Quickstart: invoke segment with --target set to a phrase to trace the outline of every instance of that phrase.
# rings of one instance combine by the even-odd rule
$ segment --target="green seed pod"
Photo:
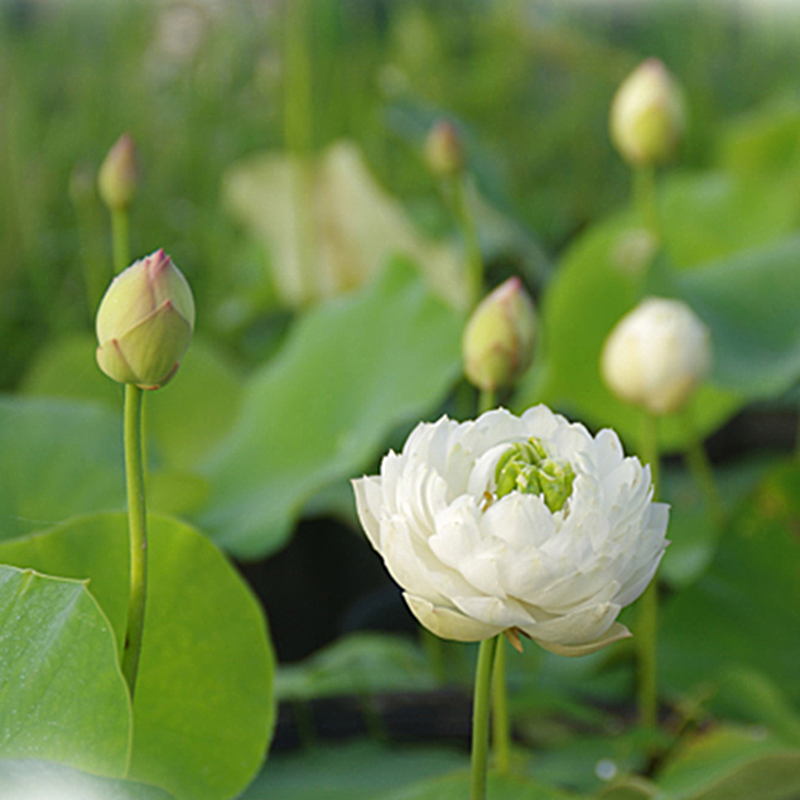
[[[634,166],[648,166],[661,164],[672,156],[684,132],[686,125],[686,114],[682,91],[660,59],[650,58],[645,61],[624,80],[613,98],[610,115],[610,132],[613,143],[625,161]]]
[[[127,134],[123,134],[112,147],[109,151],[98,173],[98,189],[102,199],[111,210],[118,211],[125,211],[129,206],[137,189],[138,167],[136,149],[133,139]]]
[[[467,324],[462,341],[465,374],[473,385],[484,391],[494,391],[498,388],[511,385],[532,362],[537,324],[535,309],[519,278],[513,277],[502,284],[484,298],[474,310]]]
[[[134,263],[113,280],[100,304],[96,319],[96,330],[98,339],[97,360],[101,369],[114,380],[121,383],[132,383],[144,389],[156,389],[166,384],[175,373],[191,339],[195,321],[195,306],[190,286],[183,275],[161,249],[149,256]]]

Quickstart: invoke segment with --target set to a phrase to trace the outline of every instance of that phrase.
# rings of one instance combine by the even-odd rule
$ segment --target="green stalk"
[[[494,408],[496,404],[496,392],[490,389],[485,390],[480,390],[478,401],[478,414],[480,415]]]
[[[468,178],[466,173],[460,173],[452,179],[451,186],[454,209],[464,241],[466,252],[466,274],[469,296],[469,309],[473,308],[478,302],[482,294],[483,286],[483,262],[477,225],[468,190]]]
[[[476,673],[474,693],[471,763],[471,779],[470,800],[485,800],[487,779],[490,706],[490,695],[493,663],[499,639],[501,635],[485,640],[480,644]]]
[[[114,273],[118,274],[124,270],[130,264],[129,241],[129,214],[127,209],[111,209],[112,223],[112,237]]]
[[[708,513],[715,525],[720,528],[725,524],[726,512],[722,496],[714,476],[713,468],[701,440],[689,410],[684,415],[684,422],[687,435],[688,445],[684,455],[689,471],[699,490]]]
[[[637,702],[640,722],[646,728],[656,728],[658,720],[657,649],[658,608],[657,579],[655,577],[643,594],[640,601],[635,640],[638,662]],[[658,422],[655,416],[646,414],[643,420],[640,448],[640,454],[644,463],[650,465],[654,494],[658,491],[659,469],[658,438]]]
[[[502,635],[497,637],[497,646],[492,681],[492,731],[495,768],[500,775],[508,775],[510,771],[510,750],[511,736],[508,709],[506,670],[506,644]]]
[[[142,436],[141,423],[143,391],[133,384],[125,384],[124,433],[125,465],[130,542],[130,586],[127,628],[122,656],[122,671],[133,699],[137,677],[144,625],[147,587],[147,557],[146,508],[144,482],[144,465],[142,457]]]
[[[311,49],[309,41],[312,3],[307,0],[293,0],[286,4],[284,34],[284,60],[285,76],[283,105],[284,115],[284,145],[291,158],[291,190],[294,213],[294,238],[298,261],[299,296],[302,302],[307,302],[313,298],[315,288],[313,284],[313,270],[315,226],[312,214],[314,177],[311,156],[313,141],[312,68]]]
[[[660,239],[660,227],[657,200],[656,171],[653,165],[635,167],[634,174],[634,204],[640,222],[656,239]]]

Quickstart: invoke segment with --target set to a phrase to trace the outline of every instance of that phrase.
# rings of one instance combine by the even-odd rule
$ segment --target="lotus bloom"
[[[654,165],[662,163],[671,157],[684,131],[686,123],[686,112],[681,90],[668,70],[660,60],[651,57],[645,61],[624,80],[613,98],[610,115],[610,130],[612,141],[624,159],[631,165]]]
[[[635,458],[625,457],[617,434],[605,429],[593,438],[581,424],[570,423],[540,404],[518,417],[503,409],[486,412],[476,420],[460,423],[443,417],[435,423],[422,423],[413,430],[400,453],[384,456],[379,474],[353,481],[359,518],[373,547],[380,553],[390,574],[401,585],[409,608],[422,625],[441,637],[461,641],[482,641],[503,631],[516,646],[522,633],[548,650],[563,655],[585,655],[630,634],[616,619],[621,608],[634,601],[650,583],[665,549],[669,506],[654,502],[650,471]]]
[[[617,324],[606,341],[601,356],[601,370],[604,381],[611,391],[625,401],[640,406],[656,416],[681,411],[698,385],[709,373],[712,361],[710,335],[705,325],[683,301],[659,298],[646,298]]]
[[[163,251],[158,251],[134,263],[115,278],[101,301],[96,320],[96,331],[98,339],[97,360],[100,367],[110,378],[122,383],[131,383],[145,389],[159,388],[168,382],[175,373],[191,339],[195,320],[195,307],[191,289],[184,276]]]

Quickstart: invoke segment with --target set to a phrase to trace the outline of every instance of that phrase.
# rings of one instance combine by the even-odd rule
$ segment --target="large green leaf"
[[[662,469],[659,490],[659,499],[670,504],[669,537],[670,543],[659,568],[659,576],[675,588],[680,588],[691,583],[701,575],[712,561],[722,532],[712,510],[707,507],[697,482],[684,466],[668,464]],[[730,511],[740,502],[741,497],[749,493],[776,459],[765,456],[756,456],[720,465],[714,468],[714,477],[725,507]]]
[[[189,469],[202,459],[219,440],[230,431],[238,413],[242,392],[241,378],[225,356],[216,348],[195,336],[181,364],[179,371],[166,388],[146,394],[146,416],[147,434],[154,439],[161,460],[171,469]],[[120,414],[122,407],[122,389],[98,369],[95,358],[96,339],[88,333],[71,335],[55,341],[44,348],[28,370],[21,387],[23,393],[31,396],[98,400]]]
[[[751,399],[769,397],[787,391],[800,377],[800,269],[800,236],[796,235],[744,252],[676,277],[676,286],[679,295],[688,301],[710,328],[714,347],[714,378],[716,382]]]
[[[604,341],[621,317],[635,305],[640,296],[645,273],[654,253],[644,234],[626,217],[616,217],[595,226],[570,249],[550,283],[542,305],[544,364],[541,374],[529,373],[512,403],[518,411],[542,400],[595,427],[611,426],[633,447],[638,441],[642,425],[641,413],[614,397],[603,383],[599,369],[600,357]],[[705,384],[696,395],[693,411],[696,424],[703,435],[713,431],[741,406],[742,401],[731,392]],[[682,420],[668,416],[661,421],[659,433],[663,450],[683,449],[689,439]]]
[[[723,168],[743,177],[781,174],[794,179],[800,156],[800,139],[797,134],[800,129],[800,104],[795,96],[790,94],[778,99],[770,99],[761,107],[727,122],[722,130],[719,152],[719,162]]]
[[[303,753],[272,756],[261,774],[244,795],[243,800],[368,800],[386,792],[426,778],[433,778],[469,764],[466,753],[443,747],[389,747],[373,742],[359,741],[345,745],[317,747]]]
[[[205,470],[212,483],[212,498],[201,523],[219,543],[240,556],[254,557],[274,551],[285,542],[296,514],[316,491],[337,479],[350,476],[367,467],[388,434],[396,424],[422,416],[435,407],[459,372],[460,317],[443,303],[433,298],[411,265],[396,259],[378,279],[359,293],[315,309],[300,320],[277,357],[250,378],[237,426]]]
[[[172,800],[172,795],[159,788],[135,782],[96,777],[58,764],[34,760],[0,760],[0,797],[22,800],[68,800],[76,799],[85,800]]]
[[[122,472],[122,449],[121,416],[98,405],[60,400],[0,397],[0,539],[12,538],[62,521],[76,514],[124,508],[124,482]]]
[[[360,632],[341,638],[301,663],[281,667],[276,678],[276,695],[282,700],[308,700],[320,697],[396,691],[420,691],[434,688],[437,682],[421,649],[405,637],[371,632]]]
[[[800,542],[796,533],[800,520],[800,468],[791,465],[771,474],[755,494],[741,505],[733,516],[731,527],[724,532],[715,558],[708,570],[698,581],[677,595],[665,608],[660,636],[660,670],[665,684],[682,691],[697,685],[718,683],[723,673],[733,667],[744,667],[762,671],[780,686],[792,703],[800,702],[800,639],[792,633],[800,629]]]
[[[377,800],[463,800],[470,795],[470,771],[458,771],[442,777],[418,782],[406,788],[373,796]],[[487,796],[491,800],[569,800],[576,796],[534,782],[519,776],[502,776],[489,774]]]
[[[764,735],[763,729],[743,729],[732,727],[723,727],[700,735],[684,744],[667,765],[656,781],[667,800],[784,800],[795,800],[800,792],[800,750],[793,750]]]
[[[115,641],[111,626],[83,582],[50,577],[8,566],[0,566],[0,740],[0,758],[30,758],[49,759],[102,774],[120,776],[124,774],[128,760],[131,730],[131,712],[127,688],[117,663]]]
[[[163,787],[182,800],[218,800],[232,796],[245,787],[259,768],[272,730],[275,709],[272,699],[273,658],[260,608],[242,580],[213,544],[191,527],[166,518],[150,517],[148,602],[139,677],[135,696],[133,748],[130,777]],[[128,556],[127,525],[123,514],[100,514],[75,520],[41,534],[0,544],[0,561],[79,579],[89,579],[91,589],[122,642],[127,611]]]
[[[672,262],[679,268],[690,268],[729,256],[741,251],[762,246],[793,231],[797,217],[798,195],[788,183],[758,176],[745,180],[725,172],[705,172],[697,174],[676,174],[666,178],[660,191],[659,206],[665,246]]]

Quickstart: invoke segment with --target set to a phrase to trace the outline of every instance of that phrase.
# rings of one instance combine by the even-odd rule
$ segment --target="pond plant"
[[[0,800],[795,800],[800,794],[800,472],[796,426],[800,379],[800,48],[800,21],[677,1],[635,11],[556,3],[348,3],[302,0],[285,3],[44,4],[24,1],[0,7],[0,384]]]

